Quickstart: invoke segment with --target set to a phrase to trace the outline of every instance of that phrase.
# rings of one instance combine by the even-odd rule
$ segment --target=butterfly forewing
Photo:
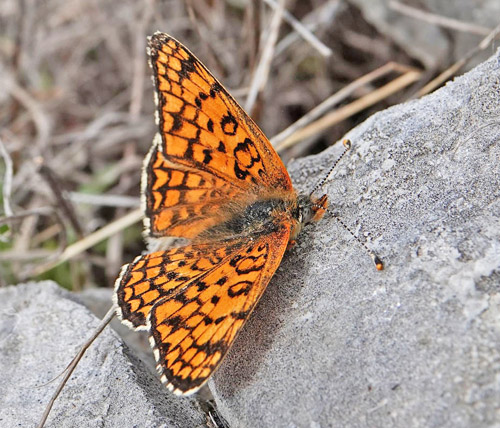
[[[224,179],[218,177],[207,171],[170,163],[159,149],[162,140],[157,139],[148,156],[148,161],[145,166],[144,191],[145,198],[144,202],[147,227],[150,231],[149,236],[156,238],[167,236],[194,238],[203,231],[227,219],[228,212],[222,208],[230,201],[240,200],[246,198],[245,194],[239,189]]]
[[[145,168],[147,188],[157,187],[155,192],[145,192],[146,215],[151,217],[148,226],[153,237],[168,235],[191,238],[210,222],[204,214],[197,218],[197,210],[212,208],[217,211],[225,199],[226,203],[236,199],[254,198],[267,190],[292,192],[292,183],[282,162],[258,127],[195,56],[172,37],[157,32],[149,41],[150,56],[157,93],[160,136],[156,143],[157,148]],[[196,208],[189,204],[200,194],[204,203]],[[196,182],[200,178],[204,189],[189,187],[188,181]],[[181,223],[189,217],[190,230]],[[163,172],[167,164],[172,171],[168,174]],[[159,176],[162,186],[156,184]],[[174,178],[173,171],[178,171]],[[181,209],[175,205],[186,207]]]

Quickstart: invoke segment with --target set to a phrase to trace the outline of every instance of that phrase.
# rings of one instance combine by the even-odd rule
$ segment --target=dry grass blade
[[[337,16],[343,7],[343,3],[339,0],[329,0],[324,3],[319,5],[302,18],[301,25],[310,33],[320,30],[320,31],[325,32],[335,23]],[[275,56],[279,56],[294,44],[301,36],[297,31],[283,35],[283,36],[277,44]],[[328,48],[332,55],[334,51],[330,48]]]
[[[58,251],[42,249],[34,249],[27,251],[7,250],[3,250],[0,254],[0,261],[19,262],[23,262],[44,259],[49,259],[54,258],[55,253],[59,254],[63,251]]]
[[[37,139],[34,146],[38,151],[37,155],[41,155],[43,150],[47,145],[51,130],[51,123],[48,115],[44,111],[39,102],[35,98],[31,96],[29,92],[18,84],[13,78],[3,78],[2,87],[9,93],[29,112],[37,130]]]
[[[262,52],[260,60],[254,73],[252,81],[250,85],[249,93],[245,103],[245,109],[247,112],[251,112],[258,95],[264,86],[267,80],[275,46],[277,40],[279,28],[282,20],[284,9],[285,0],[280,0],[279,6],[276,10],[272,18],[265,46]]]
[[[286,9],[283,12],[283,19],[294,28],[295,31],[315,49],[323,56],[326,57],[330,56],[332,53],[331,49],[322,42],[308,29],[290,13]],[[274,0],[264,0],[266,4],[267,4],[275,10],[279,7],[278,3]]]
[[[48,240],[56,237],[61,232],[63,224],[58,223],[47,227],[39,232],[33,236],[32,241],[32,246],[35,248],[43,244],[43,242],[48,241]]]
[[[32,217],[36,218],[42,215],[47,216],[53,215],[58,223],[58,232],[60,232],[60,239],[58,249],[54,251],[36,250],[30,250],[15,248],[10,251],[4,251],[0,259],[9,260],[23,260],[36,259],[49,256],[50,260],[56,258],[62,253],[67,244],[67,237],[66,230],[63,219],[58,211],[52,207],[39,207],[31,210],[27,210],[13,215],[0,218],[0,225],[24,220],[24,219]]]
[[[66,218],[69,221],[79,237],[83,237],[83,230],[79,222],[74,209],[70,202],[64,197],[63,192],[60,186],[60,181],[57,176],[48,165],[44,161],[41,157],[35,160],[39,167],[39,173],[47,182],[57,202],[57,206],[59,207]]]
[[[12,160],[8,152],[1,139],[0,140],[0,154],[4,160],[5,168],[4,180],[2,188],[3,202],[3,208],[4,214],[8,217],[13,215],[13,212],[10,203],[11,192],[12,188],[13,166]]]
[[[417,97],[430,93],[454,75],[472,59],[475,55],[484,50],[497,38],[500,32],[500,23],[495,29],[490,32],[488,36],[483,39],[478,46],[471,50],[466,55],[443,72],[425,86],[417,93]]]
[[[14,215],[14,214],[10,216],[0,217],[0,225],[2,224],[14,222],[25,218],[30,216],[47,215],[51,215],[55,210],[51,207],[39,207],[29,210],[23,211]]]
[[[482,36],[487,35],[491,32],[491,29],[450,18],[430,13],[401,3],[396,1],[389,1],[389,8],[407,16],[446,28],[452,29],[457,31],[480,35]]]
[[[112,194],[105,195],[91,194],[75,192],[69,192],[66,197],[74,203],[93,205],[101,207],[105,206],[112,207],[116,207],[133,208],[138,206],[140,202],[138,197],[119,195],[110,195]]]
[[[65,370],[65,376],[64,376],[50,400],[47,406],[37,427],[39,428],[43,428],[52,408],[55,401],[59,395],[81,359],[87,350],[93,342],[111,321],[115,314],[116,309],[114,304],[109,310],[91,336],[82,346],[77,354]]]
[[[57,259],[49,263],[37,267],[29,274],[34,275],[39,275],[55,267],[68,260],[69,260],[107,238],[136,223],[141,219],[143,215],[142,210],[137,209],[118,219],[104,227],[91,234],[79,241],[67,247]]]
[[[414,69],[408,69],[405,73],[391,82],[381,87],[341,108],[332,112],[302,128],[297,130],[293,133],[282,139],[274,147],[279,151],[292,146],[302,140],[317,134],[347,118],[375,104],[415,82],[420,78],[421,72]],[[384,75],[387,71],[383,67],[375,72],[379,72],[382,70]]]
[[[389,73],[396,71],[402,72],[411,70],[407,67],[393,62],[391,62],[357,79],[328,98],[301,118],[272,138],[271,143],[279,150],[283,149],[282,142],[300,129],[305,127],[314,120],[321,116],[327,111],[337,104],[341,102],[357,90],[373,81],[378,79]]]
[[[133,75],[131,91],[131,99],[129,109],[130,116],[132,120],[137,120],[139,116],[142,106],[144,94],[144,90],[143,90],[146,73],[146,63],[144,60],[144,53],[146,46],[146,30],[153,14],[153,4],[154,0],[146,0],[144,3],[144,7],[141,18],[137,26],[137,30],[135,38],[134,49],[133,71]]]

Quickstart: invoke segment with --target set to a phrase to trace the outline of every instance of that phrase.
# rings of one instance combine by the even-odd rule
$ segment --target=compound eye
[[[295,214],[295,218],[299,224],[303,222],[303,207],[300,205],[298,205],[294,214]]]

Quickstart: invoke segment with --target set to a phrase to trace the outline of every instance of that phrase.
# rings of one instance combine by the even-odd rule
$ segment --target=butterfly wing
[[[269,191],[293,192],[291,180],[281,160],[259,128],[197,58],[172,37],[162,33],[155,33],[149,41],[149,50],[157,96],[159,133],[146,161],[143,180],[144,207],[147,220],[146,226],[151,237],[171,236],[193,238],[208,227],[221,221],[220,215],[224,215],[223,206],[231,201],[240,200],[247,201]]]
[[[120,275],[116,281],[114,297],[120,319],[131,328],[135,330],[147,330],[147,318],[154,304],[166,297],[174,295],[192,281],[198,279],[227,259],[230,254],[238,250],[242,245],[237,241],[222,243],[190,245],[183,247],[175,247],[165,251],[160,251],[139,256],[131,263],[123,266]]]
[[[156,238],[167,236],[181,237],[191,239],[213,226],[224,222],[231,213],[227,210],[222,207],[230,201],[240,200],[247,197],[241,191],[226,180],[216,176],[210,172],[173,163],[167,160],[161,150],[161,140],[158,135],[152,148],[145,161],[143,183],[143,205],[145,213],[145,221],[146,235]]]
[[[180,395],[193,393],[203,385],[217,368],[264,291],[270,279],[279,265],[286,249],[290,234],[290,228],[279,224],[274,232],[257,235],[220,245],[217,251],[210,245],[197,245],[178,248],[141,257],[126,267],[117,287],[118,304],[130,308],[122,313],[132,324],[135,316],[142,321],[146,315],[150,337],[162,382],[171,390]],[[185,271],[178,266],[181,259],[190,267]],[[186,278],[173,278],[172,273],[186,275]],[[154,298],[145,297],[154,292]],[[158,269],[147,273],[147,269]]]
[[[154,238],[169,236],[192,239],[192,244],[140,256],[123,268],[115,284],[115,302],[123,322],[135,329],[148,329],[163,382],[177,394],[193,393],[207,380],[220,363],[278,267],[289,241],[292,224],[286,219],[289,214],[278,215],[275,211],[268,221],[257,202],[272,200],[294,201],[295,195],[290,178],[281,160],[261,131],[213,76],[187,49],[168,35],[157,33],[150,39],[149,47],[158,104],[157,120],[160,128],[144,164],[142,189],[146,234]],[[250,228],[243,234],[237,231],[242,224]],[[256,203],[256,209],[248,211]]]

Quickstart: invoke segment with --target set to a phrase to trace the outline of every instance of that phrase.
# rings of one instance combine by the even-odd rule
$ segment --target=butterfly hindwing
[[[194,392],[204,384],[220,363],[264,291],[270,279],[280,264],[289,239],[290,231],[286,226],[282,226],[274,232],[253,237],[237,244],[228,244],[225,248],[232,248],[221,262],[201,275],[188,281],[169,296],[159,299],[153,306],[149,315],[150,338],[163,382],[177,394],[188,394]],[[214,254],[205,254],[201,257],[207,260],[213,259]],[[190,258],[186,256],[186,261],[190,264]]]
[[[225,246],[214,244],[189,245],[143,255],[138,257],[131,263],[123,267],[120,275],[115,284],[115,291],[114,295],[121,320],[133,329],[142,330],[147,329],[147,317],[153,305],[162,299],[178,292],[190,281],[199,277],[218,266],[232,251],[237,242],[231,243],[227,242]]]

